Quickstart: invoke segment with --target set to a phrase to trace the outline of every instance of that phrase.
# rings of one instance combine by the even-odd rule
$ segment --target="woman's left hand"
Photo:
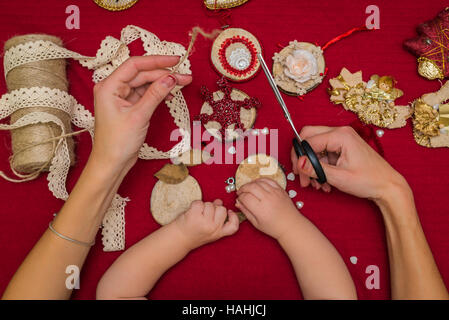
[[[170,92],[177,84],[184,86],[189,84],[192,80],[191,75],[172,74],[167,68],[176,65],[180,58],[176,56],[143,56],[141,57],[131,57],[120,66],[106,79],[96,84],[94,88],[95,112],[95,136],[91,156],[104,165],[111,165],[120,170],[128,170],[137,162],[138,153],[146,137],[150,119],[154,111],[163,100],[172,98]]]

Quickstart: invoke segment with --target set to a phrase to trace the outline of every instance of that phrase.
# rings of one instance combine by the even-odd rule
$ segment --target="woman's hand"
[[[254,227],[276,239],[285,234],[292,224],[292,220],[300,216],[296,208],[285,190],[280,187],[275,181],[265,178],[261,178],[245,185],[240,188],[237,192],[238,197],[236,203],[236,207],[242,211]]]
[[[331,185],[344,192],[363,198],[368,198],[377,201],[385,199],[393,188],[409,189],[406,180],[395,170],[376,152],[350,127],[309,127],[302,128],[301,136],[308,141],[319,157],[327,178],[328,183],[321,186],[310,177],[317,178],[313,168],[307,157],[303,156],[298,159],[292,148],[291,155],[294,173],[299,174],[301,187],[306,187],[311,184],[317,189],[321,188],[328,193]]]
[[[120,66],[106,79],[96,84],[94,88],[95,108],[95,136],[91,155],[104,164],[111,164],[121,169],[129,170],[135,163],[140,149],[146,137],[150,119],[155,109],[165,99],[171,99],[170,92],[177,84],[184,86],[189,84],[192,80],[191,75],[172,74],[167,68],[176,65],[180,58],[176,56],[143,56],[141,57],[131,57]]]
[[[207,243],[215,241],[225,236],[231,235],[238,231],[239,225],[239,220],[236,214],[222,206],[222,201],[218,199],[212,203],[210,202],[194,201],[186,212],[177,218],[173,223],[179,230],[189,250],[192,250]]]

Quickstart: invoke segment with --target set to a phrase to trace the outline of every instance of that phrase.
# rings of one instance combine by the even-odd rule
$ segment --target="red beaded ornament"
[[[250,72],[254,70],[257,61],[256,59],[257,51],[253,43],[246,37],[237,35],[231,38],[226,39],[222,44],[218,53],[219,55],[219,59],[222,64],[223,68],[228,72],[233,75],[243,77],[247,76]],[[251,56],[251,61],[248,67],[242,70],[239,70],[230,65],[226,57],[226,50],[232,43],[241,43],[245,45],[249,52]]]
[[[256,98],[251,97],[241,101],[232,100],[231,95],[232,89],[227,80],[223,77],[216,83],[224,95],[222,99],[215,101],[212,94],[207,87],[203,86],[201,88],[201,93],[203,100],[209,104],[213,110],[213,114],[200,114],[195,116],[195,120],[200,120],[203,124],[207,124],[210,121],[216,121],[221,125],[220,132],[221,136],[225,138],[226,136],[226,129],[233,124],[235,124],[234,130],[237,129],[245,130],[240,118],[240,108],[250,109],[253,108],[259,109],[261,105],[260,101]]]

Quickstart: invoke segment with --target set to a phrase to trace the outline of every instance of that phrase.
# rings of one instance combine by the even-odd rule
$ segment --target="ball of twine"
[[[48,171],[55,152],[56,140],[61,137],[62,131],[60,127],[53,123],[38,123],[11,130],[12,148],[13,153],[10,159],[11,169],[16,173],[27,173],[29,177],[37,177],[41,171]],[[6,77],[6,84],[9,92],[20,88],[41,87],[46,87],[68,92],[68,81],[66,75],[66,59],[52,59],[27,63],[11,70]],[[60,119],[64,125],[66,134],[63,138],[67,140],[71,166],[75,163],[74,142],[72,137],[71,116],[63,111],[55,108],[33,107],[22,108],[11,114],[10,121],[11,125],[24,116],[32,112],[44,112],[55,116]],[[62,40],[58,37],[42,34],[31,34],[14,37],[8,40],[3,47],[5,51],[20,44],[32,41],[44,40],[52,42],[60,46],[64,46]],[[27,177],[19,174],[20,177]]]

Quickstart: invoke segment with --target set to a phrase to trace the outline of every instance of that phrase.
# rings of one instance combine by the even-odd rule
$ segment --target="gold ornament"
[[[432,107],[425,103],[420,99],[419,99],[414,102],[414,112],[413,116],[414,120],[414,125],[415,129],[424,135],[429,136],[435,136],[439,135],[439,125],[436,113]]]
[[[207,8],[211,10],[226,9],[227,9],[239,6],[249,1],[250,0],[204,0],[204,3]]]
[[[418,58],[418,73],[422,76],[430,80],[439,79],[444,79],[444,76],[442,71],[437,65],[435,62],[425,57],[422,57]]]
[[[105,9],[112,11],[121,11],[129,8],[135,4],[138,0],[93,0],[97,5]]]
[[[433,148],[442,147],[449,147],[449,105],[447,101],[449,98],[449,81],[447,81],[438,91],[425,94],[413,102],[414,111],[413,118],[413,130],[415,141],[420,145]]]
[[[411,108],[408,106],[396,106],[393,101],[402,96],[404,92],[394,87],[396,83],[393,77],[373,75],[367,83],[363,81],[361,71],[351,74],[347,69],[343,68],[339,76],[330,80],[332,88],[328,89],[331,101],[336,104],[342,104],[345,109],[356,113],[361,121],[367,124],[373,124],[380,127],[389,128],[397,128],[406,125],[406,119],[411,115]]]

